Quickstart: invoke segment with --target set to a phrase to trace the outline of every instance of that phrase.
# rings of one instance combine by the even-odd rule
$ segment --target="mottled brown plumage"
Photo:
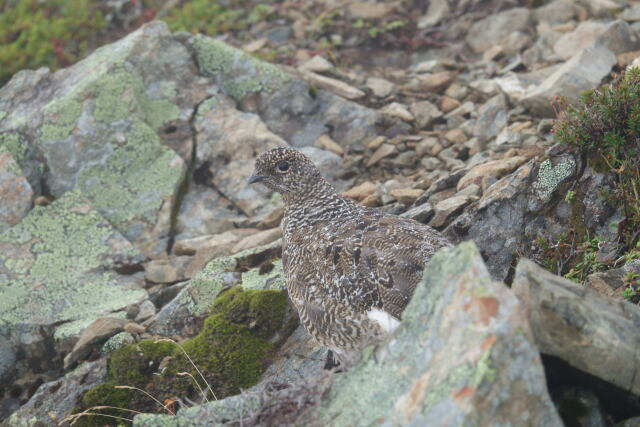
[[[325,180],[312,162],[300,152],[289,148],[278,148],[262,154],[257,160],[254,173],[249,182],[259,182],[282,194],[285,206],[283,225],[283,264],[289,295],[300,316],[301,322],[312,336],[335,352],[343,360],[368,344],[382,338],[399,324],[402,314],[422,276],[422,272],[426,263],[438,249],[450,244],[438,231],[412,220],[358,205],[342,196]]]

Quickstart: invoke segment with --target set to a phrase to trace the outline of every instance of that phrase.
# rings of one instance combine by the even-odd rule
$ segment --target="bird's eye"
[[[288,171],[290,166],[288,161],[284,160],[282,160],[277,164],[277,168],[279,172],[284,172]]]

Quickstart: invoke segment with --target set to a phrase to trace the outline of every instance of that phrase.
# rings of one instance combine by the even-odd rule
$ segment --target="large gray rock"
[[[469,207],[444,231],[452,241],[473,240],[481,250],[493,277],[499,280],[506,280],[517,256],[544,257],[536,243],[539,238],[555,243],[572,222],[588,229],[595,230],[602,226],[616,212],[598,195],[604,188],[613,189],[612,176],[593,172],[588,166],[584,167],[580,159],[569,154],[551,155],[543,161],[533,159],[486,189],[481,199]],[[570,203],[564,200],[565,192],[571,188],[576,199]]]
[[[581,50],[554,72],[539,85],[526,93],[521,102],[535,114],[544,117],[556,117],[551,103],[555,97],[560,96],[564,97],[568,103],[576,103],[579,99],[580,94],[585,91],[599,86],[603,78],[608,75],[612,68],[617,62],[616,55],[608,48],[602,45],[595,45]]]
[[[609,49],[615,54],[636,50],[640,47],[640,40],[637,33],[625,22],[621,20],[618,20],[608,23],[596,21],[587,21],[581,22],[575,30],[560,37],[553,47],[555,53],[563,59],[568,59],[584,48],[590,47],[594,45],[600,45]]]
[[[531,12],[525,8],[512,8],[489,16],[473,24],[466,37],[466,41],[476,53],[481,53],[496,45],[500,45],[509,53],[517,53],[509,51],[510,47],[507,43],[504,43],[511,34],[515,32],[523,32],[527,31],[531,23]]]
[[[0,131],[6,135],[20,135],[29,157],[43,159],[43,180],[51,194],[57,197],[76,187],[105,218],[147,255],[156,255],[166,249],[170,231],[170,213],[192,151],[192,138],[189,121],[197,104],[211,92],[211,83],[195,71],[190,50],[170,34],[165,24],[155,22],[146,25],[117,42],[99,49],[83,61],[53,74],[28,72],[20,73],[0,91],[0,110],[7,112],[0,124]],[[15,92],[27,92],[15,97]]]
[[[280,385],[276,389],[257,388],[240,395],[209,404],[180,411],[176,417],[160,415],[142,415],[135,418],[135,426],[186,426],[233,423],[276,425],[427,425],[431,426],[496,425],[562,426],[561,422],[547,393],[542,365],[522,306],[506,286],[492,281],[478,251],[471,242],[453,249],[441,251],[435,255],[425,271],[425,275],[405,313],[403,323],[396,335],[376,349],[366,350],[361,361],[345,373],[332,375],[318,371],[318,364],[299,368],[307,373],[316,372],[287,387]],[[295,379],[294,370],[288,375],[281,370],[285,379]]]
[[[24,355],[13,365],[0,364],[0,382],[7,381],[9,376],[27,366],[40,372],[57,368],[58,356],[53,348],[67,341],[75,341],[82,330],[96,318],[124,309],[128,305],[143,301],[147,295],[141,275],[118,275],[115,271],[121,267],[136,264],[143,259],[142,255],[94,209],[80,193],[71,191],[47,207],[36,207],[19,224],[0,234],[0,335],[7,337],[14,352],[23,351]],[[8,354],[0,357],[7,360]]]
[[[542,365],[522,307],[507,286],[492,281],[479,253],[473,244],[465,243],[453,249],[438,252],[426,268],[424,278],[404,314],[403,324],[398,334],[377,357],[369,353],[359,365],[336,379],[319,412],[319,418],[332,425],[370,425],[377,422],[386,425],[526,425],[555,426],[561,423],[547,393]]]
[[[640,336],[638,332],[640,325],[640,308],[625,301],[617,301],[601,296],[597,292],[548,272],[531,261],[524,259],[519,262],[514,280],[513,289],[527,308],[527,315],[540,350],[544,353],[559,357],[575,367],[600,378],[636,395],[640,395],[640,378],[637,374],[640,370]]]

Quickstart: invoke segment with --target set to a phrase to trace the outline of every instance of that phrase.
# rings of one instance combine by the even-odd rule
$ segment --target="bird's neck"
[[[356,210],[359,206],[350,200],[345,198],[338,193],[333,186],[324,180],[318,182],[314,190],[303,194],[283,195],[285,214],[288,219],[289,226],[302,227],[306,225],[312,226],[317,223],[339,218]]]

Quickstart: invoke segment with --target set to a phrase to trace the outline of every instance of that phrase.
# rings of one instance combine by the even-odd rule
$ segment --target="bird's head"
[[[283,147],[279,147],[263,153],[257,158],[254,171],[248,182],[251,184],[259,182],[269,188],[282,194],[284,198],[297,198],[311,193],[317,188],[326,182],[317,168],[309,158],[295,149]]]

